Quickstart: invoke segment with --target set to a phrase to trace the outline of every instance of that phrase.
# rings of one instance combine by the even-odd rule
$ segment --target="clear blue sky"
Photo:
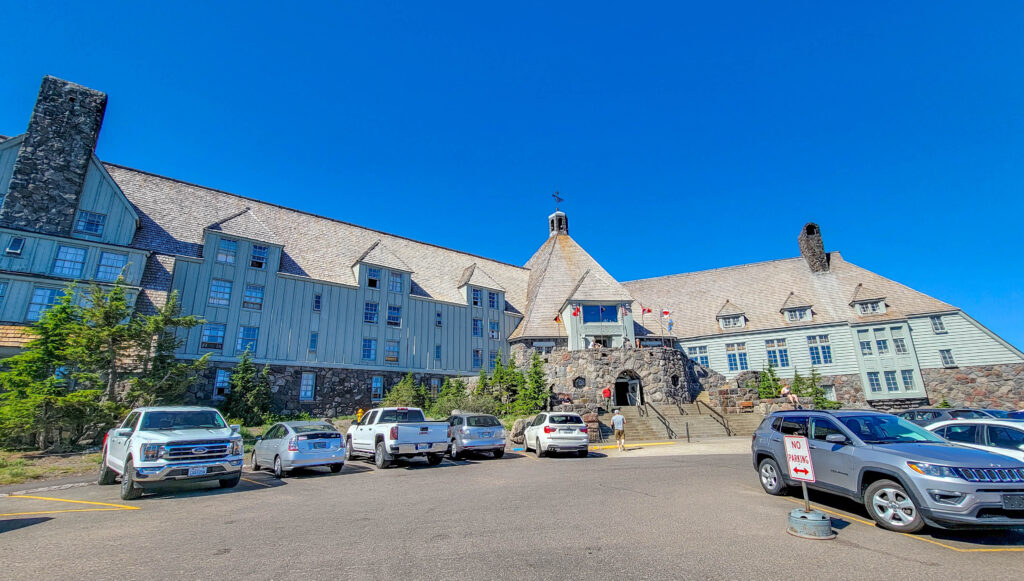
[[[1024,10],[1019,2],[758,3],[508,3],[348,2],[344,6],[247,2],[188,8],[171,3],[16,3],[5,6],[0,89],[0,134],[18,134],[25,129],[41,76],[49,73],[110,93],[98,154],[106,160],[311,211],[521,265],[544,240],[554,189],[563,193],[573,236],[620,281],[795,256],[797,231],[806,220],[821,223],[827,249],[841,250],[847,259],[958,306],[1019,347],[1024,346],[1024,226]]]

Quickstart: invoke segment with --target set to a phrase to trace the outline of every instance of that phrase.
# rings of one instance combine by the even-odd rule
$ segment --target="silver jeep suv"
[[[1024,463],[1008,457],[955,445],[928,431],[894,415],[866,410],[842,410],[838,411],[787,411],[773,413],[764,420],[752,437],[752,457],[764,490],[771,495],[784,494],[788,486],[800,484],[789,479],[783,440],[784,435],[807,436],[817,481],[807,487],[845,496],[863,504],[880,527],[901,532],[917,532],[926,524],[942,528],[1007,528],[1024,526]]]

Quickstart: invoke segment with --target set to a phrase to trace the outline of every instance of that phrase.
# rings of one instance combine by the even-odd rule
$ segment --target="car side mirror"
[[[232,432],[236,433],[240,433],[241,427],[241,426],[237,424],[228,425]]]
[[[826,436],[826,441],[830,443],[839,444],[847,444],[848,440],[845,435],[839,434],[830,434]]]
[[[263,437],[261,436],[257,436],[254,441],[255,442],[259,442],[263,440]]]
[[[120,428],[115,431],[115,436],[120,437],[130,437],[133,433],[133,428]]]

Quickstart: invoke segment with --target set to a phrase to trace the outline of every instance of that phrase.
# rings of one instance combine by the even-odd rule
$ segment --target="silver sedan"
[[[322,421],[288,421],[275,424],[264,433],[255,443],[251,456],[252,471],[257,471],[264,467],[272,467],[275,477],[280,478],[295,468],[319,466],[329,466],[332,472],[337,473],[343,468],[345,455],[344,442],[342,435],[334,426]]]

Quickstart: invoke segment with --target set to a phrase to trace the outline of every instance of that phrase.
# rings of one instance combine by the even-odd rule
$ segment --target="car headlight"
[[[243,455],[243,444],[242,440],[238,439],[239,440],[232,440],[230,446],[229,451],[229,455]]]
[[[952,468],[945,466],[925,463],[913,462],[907,462],[907,465],[916,472],[923,475],[942,478],[961,478]]]
[[[143,461],[150,462],[155,461],[164,456],[165,450],[164,445],[150,443],[141,445],[142,456]]]

